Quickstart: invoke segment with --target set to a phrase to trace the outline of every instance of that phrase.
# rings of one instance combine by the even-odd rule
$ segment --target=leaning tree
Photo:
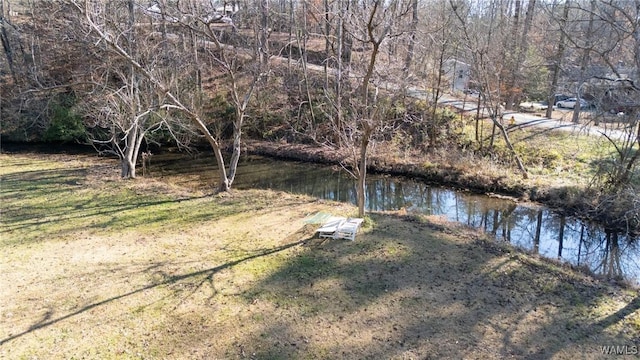
[[[264,73],[263,69],[269,55],[265,53],[265,44],[257,42],[261,45],[247,48],[224,44],[218,39],[226,31],[230,31],[233,26],[231,18],[216,11],[211,4],[203,4],[199,2],[183,2],[171,3],[160,1],[153,9],[147,8],[132,0],[128,2],[148,16],[156,17],[157,30],[151,29],[144,38],[138,39],[137,47],[156,48],[161,54],[167,43],[179,43],[185,48],[189,48],[193,57],[180,59],[193,67],[191,74],[169,72],[163,60],[146,62],[137,57],[127,39],[127,32],[122,30],[124,25],[130,24],[130,20],[110,21],[114,8],[101,1],[93,0],[66,0],[76,15],[70,25],[86,30],[86,36],[95,39],[94,46],[104,46],[112,53],[130,66],[131,72],[138,78],[144,78],[149,85],[146,90],[154,93],[161,102],[160,107],[168,111],[179,112],[194,127],[200,132],[213,151],[216,161],[219,181],[218,191],[226,191],[232,186],[238,162],[242,127],[248,103],[255,87]],[[236,115],[231,124],[234,130],[233,154],[228,168],[223,154],[224,140],[221,133],[213,130],[221,128],[205,115],[204,101],[192,101],[203,97],[200,74],[209,70],[207,66],[220,66],[230,78],[230,93],[236,107]],[[263,65],[254,75],[250,86],[243,93],[238,88],[239,69],[246,68],[251,61],[257,61]],[[177,85],[182,83],[181,77],[191,78],[194,74],[196,86],[186,87]],[[133,27],[135,31],[149,21],[134,21]],[[266,41],[266,37],[262,36],[262,42]]]
[[[452,0],[449,0],[451,9],[458,20],[465,42],[466,49],[472,61],[472,68],[477,82],[481,90],[480,94],[485,109],[492,122],[494,129],[498,129],[514,157],[518,168],[524,178],[528,178],[528,172],[515,149],[502,122],[503,108],[501,104],[502,94],[505,84],[502,75],[507,67],[505,52],[510,41],[509,31],[512,19],[505,15],[508,11],[504,8],[511,5],[507,2],[491,2],[488,9],[477,9],[470,6],[464,6]]]

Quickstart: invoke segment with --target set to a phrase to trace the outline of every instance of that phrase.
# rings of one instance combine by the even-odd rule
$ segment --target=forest
[[[98,153],[119,158],[122,178],[136,178],[136,169],[159,148],[173,147],[188,153],[207,149],[217,162],[217,191],[232,189],[239,160],[250,143],[281,152],[293,143],[322,151],[329,158],[344,165],[358,180],[360,215],[364,213],[366,170],[400,172],[483,192],[496,192],[544,202],[573,214],[602,221],[615,229],[636,229],[640,226],[637,161],[639,141],[640,87],[640,3],[636,1],[437,0],[375,1],[326,0],[306,1],[158,1],[2,0],[1,122],[3,142],[85,143],[94,147]],[[596,136],[563,136],[510,123],[505,119],[527,100],[549,105],[540,116],[552,118],[557,93],[585,100],[563,115],[568,123],[596,128]],[[476,105],[473,111],[461,111],[445,104],[450,96]],[[617,128],[615,136],[598,129],[609,126]]]

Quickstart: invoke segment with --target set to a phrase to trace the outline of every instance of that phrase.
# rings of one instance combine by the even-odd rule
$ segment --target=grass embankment
[[[13,359],[108,358],[257,358],[378,358],[601,358],[603,346],[620,345],[632,353],[640,344],[640,297],[634,292],[602,283],[567,268],[493,244],[479,233],[434,219],[396,214],[374,214],[355,242],[313,239],[314,226],[305,224],[302,219],[318,211],[344,215],[354,214],[352,206],[270,191],[235,191],[221,195],[210,195],[150,179],[119,181],[117,163],[84,156],[1,155],[0,162],[2,213],[0,251],[0,357]]]
[[[596,182],[605,179],[601,176],[611,164],[616,155],[615,146],[604,138],[522,125],[509,127],[509,135],[516,152],[521,158],[528,172],[528,179],[523,178],[522,173],[516,168],[512,150],[508,149],[501,135],[497,133],[492,148],[487,140],[482,151],[474,145],[467,149],[445,147],[418,151],[401,142],[393,141],[377,143],[371,148],[369,163],[371,169],[378,172],[419,177],[434,183],[486,193],[496,193],[539,202],[575,215],[590,217],[591,207],[597,204],[600,193]],[[329,148],[306,145],[248,141],[248,150],[260,154],[311,161],[349,164],[348,155]],[[459,129],[460,133],[456,136],[460,141],[475,144],[475,128],[470,123]],[[481,133],[483,138],[489,138],[491,125],[485,122]],[[591,220],[599,220],[596,216]]]

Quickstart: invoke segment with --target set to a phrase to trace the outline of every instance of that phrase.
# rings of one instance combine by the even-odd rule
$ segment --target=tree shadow
[[[600,321],[586,320],[579,309],[593,305],[608,294],[608,288],[576,276],[566,269],[540,260],[530,261],[528,257],[517,252],[479,241],[468,244],[451,241],[441,234],[435,238],[421,237],[421,233],[427,234],[429,225],[411,224],[421,228],[414,240],[397,238],[393,229],[409,219],[394,219],[388,221],[376,216],[382,227],[368,234],[359,235],[356,242],[308,242],[302,252],[291,258],[278,270],[242,294],[248,304],[253,301],[270,303],[274,309],[262,315],[270,320],[263,327],[247,333],[242,341],[244,351],[258,358],[379,358],[414,357],[427,358],[460,357],[481,354],[503,357],[551,357],[558,353],[574,351],[577,346],[595,353],[599,350],[582,329],[597,332],[600,340],[607,343],[621,343],[612,335],[598,330],[636,312],[639,304],[637,299],[623,309]],[[322,339],[325,333],[331,340]]]
[[[122,191],[116,186],[117,191],[111,191],[89,195],[77,191],[78,185],[85,180],[87,173],[86,169],[80,168],[69,169],[26,171],[3,176],[0,197],[3,201],[3,210],[1,234],[5,245],[40,241],[44,239],[50,240],[55,237],[79,229],[108,229],[112,231],[159,226],[171,221],[173,226],[182,223],[192,223],[217,219],[244,210],[232,201],[223,201],[195,208],[199,204],[206,202],[210,195],[184,197],[164,196],[159,199],[157,195],[140,195],[130,190]]]
[[[478,355],[549,358],[576,345],[587,347],[594,332],[604,344],[616,344],[615,336],[603,333],[604,329],[637,312],[640,305],[637,298],[627,306],[599,321],[587,321],[571,308],[597,303],[609,290],[604,287],[574,276],[564,268],[551,266],[489,242],[454,240],[469,235],[428,222],[416,222],[412,217],[374,216],[377,226],[371,231],[359,234],[355,242],[308,237],[312,227],[306,226],[283,238],[281,246],[257,248],[235,260],[201,270],[175,274],[162,270],[164,266],[175,263],[152,264],[140,271],[159,275],[147,285],[100,301],[93,302],[65,315],[54,317],[52,310],[25,330],[0,340],[0,346],[34,332],[145,291],[166,286],[170,293],[164,309],[172,328],[190,335],[173,346],[174,355],[178,357],[200,350],[203,357],[304,358],[387,358],[404,357],[423,358],[464,357]],[[241,326],[246,319],[259,325],[246,329],[234,344],[223,349],[206,346],[219,334],[215,328],[194,328],[193,319],[175,309],[197,298],[196,293],[210,291],[209,299],[221,300],[216,288],[216,275],[226,269],[283,251],[296,247],[296,252],[287,255],[275,270],[231,296],[246,305],[237,321]],[[214,309],[199,316],[217,316],[218,310]],[[152,341],[172,341],[161,336]],[[548,277],[537,277],[542,272],[548,272]]]
[[[591,325],[591,328],[595,330],[600,329],[604,329],[637,312],[640,308],[640,295],[639,295],[621,309],[599,321]]]
[[[305,244],[310,239],[304,239],[269,249],[264,249],[252,255],[248,256],[213,267],[198,271],[176,275],[167,275],[162,279],[140,288],[96,302],[86,305],[78,310],[65,315],[53,318],[53,310],[49,309],[44,316],[40,320],[33,324],[26,330],[12,335],[0,340],[0,345],[3,345],[15,339],[19,338],[32,332],[55,324],[79,315],[88,311],[151,289],[167,285],[173,285],[187,280],[194,281],[196,285],[191,292],[191,295],[206,283],[213,281],[213,276],[221,271],[242,263],[258,258],[270,255],[297,246]],[[157,268],[156,264],[142,271],[145,272]]]

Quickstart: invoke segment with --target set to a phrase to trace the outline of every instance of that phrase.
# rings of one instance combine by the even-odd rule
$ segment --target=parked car
[[[576,98],[569,98],[564,100],[556,102],[556,106],[559,108],[568,108],[573,109],[575,108],[578,101],[578,99]],[[588,102],[587,101],[583,99],[579,99],[580,104],[580,108],[584,108],[585,109],[589,107],[590,106]]]
[[[527,111],[527,110],[531,111],[540,110],[546,110],[548,107],[546,100],[542,102],[524,102],[519,104],[519,106],[522,110]]]
[[[632,112],[635,109],[640,107],[637,103],[628,99],[620,99],[609,97],[605,97],[599,101],[596,105],[599,110],[613,114],[625,113],[628,114]]]
[[[570,98],[571,97],[563,94],[555,94],[553,100],[553,104],[551,105],[555,105],[560,101],[562,101]],[[545,102],[546,105],[549,102]]]

